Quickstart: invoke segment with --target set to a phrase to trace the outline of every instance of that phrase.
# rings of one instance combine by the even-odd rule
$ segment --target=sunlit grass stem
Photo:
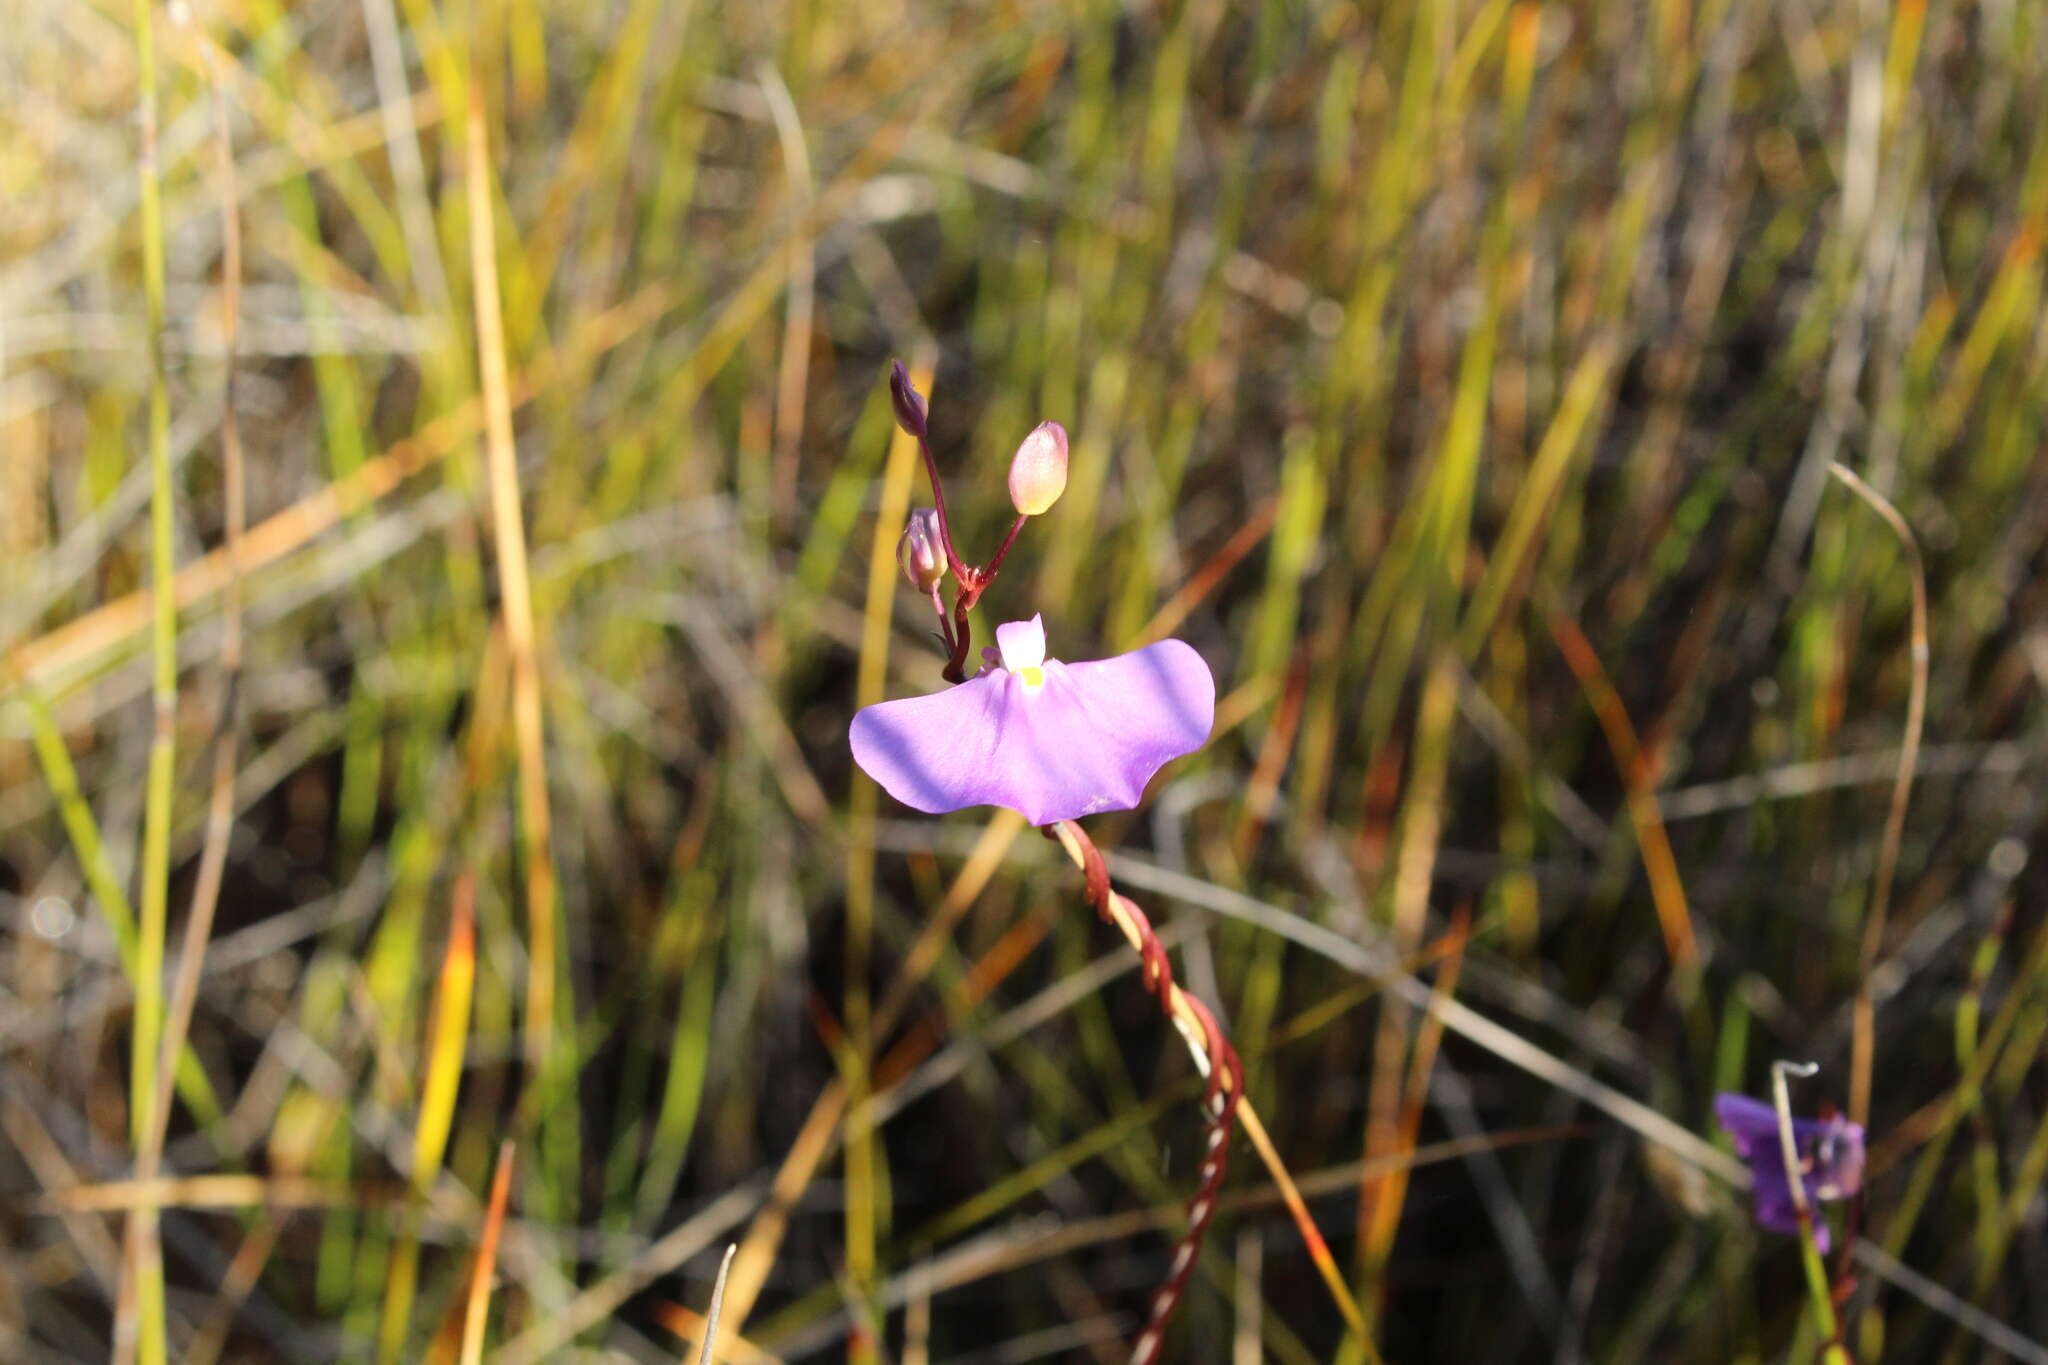
[[[162,336],[165,320],[164,228],[158,165],[158,103],[154,7],[150,0],[135,0],[133,14],[138,80],[139,141],[137,163],[149,378],[146,441],[151,478],[150,531],[152,732],[146,781],[131,1057],[130,1130],[139,1161],[153,1140],[164,1013],[163,983],[175,769],[178,690],[177,612],[173,592],[175,557],[174,495],[169,444],[169,397]],[[128,1252],[134,1285],[133,1323],[136,1358],[144,1365],[166,1365],[168,1350],[164,1277],[155,1210],[142,1208],[130,1219]],[[116,1355],[123,1352],[117,1329]]]

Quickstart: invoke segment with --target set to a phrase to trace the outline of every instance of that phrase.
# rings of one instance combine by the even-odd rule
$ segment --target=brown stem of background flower
[[[1203,1107],[1211,1118],[1196,1190],[1188,1205],[1188,1226],[1174,1252],[1166,1280],[1154,1294],[1147,1324],[1131,1349],[1131,1365],[1149,1365],[1159,1359],[1166,1332],[1190,1276],[1223,1181],[1243,1083],[1242,1063],[1208,1007],[1175,984],[1165,949],[1140,908],[1112,888],[1103,856],[1077,823],[1064,819],[1043,832],[1058,840],[1083,873],[1086,898],[1102,919],[1119,929],[1141,958],[1143,983],[1184,1039],[1206,1082]]]

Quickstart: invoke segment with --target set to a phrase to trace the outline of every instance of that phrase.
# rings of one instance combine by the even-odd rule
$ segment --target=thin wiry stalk
[[[1888,499],[1840,463],[1831,463],[1828,470],[1876,511],[1898,538],[1908,561],[1911,587],[1911,674],[1904,731],[1860,949],[1858,989],[1855,1002],[1848,1118],[1860,1125],[1868,1122],[1874,1061],[1875,1007],[1871,981],[1880,956],[1905,817],[1924,727],[1929,671],[1928,603],[1924,568],[1918,542],[1907,522]]]
[[[733,1259],[738,1249],[737,1244],[729,1244],[721,1261],[712,1296],[704,1321],[703,1339],[697,1365],[710,1365],[716,1358],[716,1346],[727,1279]]]
[[[1804,1175],[1794,1134],[1788,1091],[1787,1075],[1810,1076],[1819,1071],[1817,1064],[1780,1061],[1772,1065],[1773,1101],[1776,1112],[1780,1150],[1798,1226],[1798,1236],[1811,1305],[1829,1345],[1822,1356],[1827,1365],[1849,1365],[1816,1239],[1814,1215],[1805,1192]]]

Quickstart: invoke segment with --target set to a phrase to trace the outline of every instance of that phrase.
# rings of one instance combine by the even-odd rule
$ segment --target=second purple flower
[[[1730,1136],[1736,1152],[1753,1173],[1754,1219],[1762,1228],[1797,1235],[1797,1212],[1782,1150],[1777,1113],[1769,1103],[1739,1094],[1721,1093],[1714,1102],[1717,1119]],[[1792,1124],[1795,1149],[1808,1205],[1847,1198],[1860,1190],[1866,1140],[1863,1128],[1837,1114],[1823,1119],[1794,1119]],[[1824,1220],[1814,1218],[1815,1245],[1824,1255],[1830,1248],[1830,1235]]]

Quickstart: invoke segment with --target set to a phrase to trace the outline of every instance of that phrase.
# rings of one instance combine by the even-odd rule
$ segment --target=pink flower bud
[[[1060,497],[1066,485],[1068,461],[1068,438],[1064,428],[1057,421],[1044,421],[1027,436],[1014,455],[1008,477],[1008,483],[1013,505],[1023,515],[1038,515],[1048,510]]]
[[[945,577],[946,567],[938,515],[934,508],[920,508],[912,511],[899,541],[898,558],[908,580],[920,593],[928,594]]]

